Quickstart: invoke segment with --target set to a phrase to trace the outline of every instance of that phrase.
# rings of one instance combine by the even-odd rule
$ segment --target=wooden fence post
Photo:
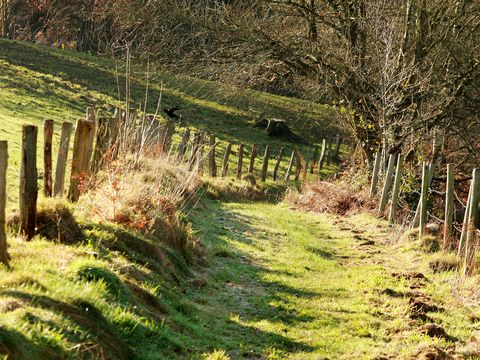
[[[307,178],[307,175],[309,166],[310,158],[310,153],[311,149],[309,148],[308,148],[307,153],[305,160],[305,161],[302,174],[302,179],[304,182]]]
[[[249,174],[253,174],[254,168],[255,159],[257,154],[257,144],[253,144],[252,147],[250,159],[248,171]]]
[[[383,216],[388,199],[388,195],[393,181],[393,173],[395,165],[396,155],[392,154],[391,153],[389,160],[387,172],[385,177],[383,190],[382,192],[380,204],[379,209],[379,215]]]
[[[8,145],[7,141],[0,141],[0,263],[3,263],[4,265],[8,265],[9,258],[7,248],[6,225],[6,204],[7,196],[6,191],[8,159]]]
[[[326,139],[323,139],[322,142],[322,148],[319,163],[319,174],[322,169],[325,162],[326,154],[326,147],[327,149]]]
[[[285,176],[285,181],[288,181],[292,170],[293,165],[295,158],[295,150],[292,150],[292,152],[289,163]]]
[[[328,167],[332,161],[332,141],[330,140],[329,139],[327,144],[327,148],[326,163]]]
[[[95,147],[91,161],[91,170],[93,174],[97,173],[104,165],[106,153],[108,149],[109,143],[111,124],[112,120],[111,118],[102,117],[98,119],[96,136]]]
[[[377,186],[378,182],[379,172],[381,165],[381,159],[382,157],[380,152],[377,152],[375,156],[375,160],[372,177],[371,181],[370,196],[373,197],[377,192]]]
[[[68,198],[71,202],[77,202],[81,193],[80,187],[88,174],[90,157],[87,155],[91,153],[90,145],[92,146],[90,139],[95,131],[95,124],[92,122],[78,119],[75,133],[72,163],[71,177],[69,189]]]
[[[179,144],[178,158],[178,162],[182,162],[185,155],[186,151],[187,144],[190,137],[190,128],[187,127],[184,133],[183,134],[180,145]]]
[[[312,160],[310,168],[310,174],[314,174],[314,171],[316,166],[318,162],[319,156],[319,147],[317,146],[315,146]]]
[[[468,229],[468,224],[471,205],[471,201],[473,189],[473,182],[471,182],[465,211],[464,218],[462,224],[462,229],[458,247],[457,255],[457,259],[459,260],[463,257],[465,245]]]
[[[52,187],[53,182],[52,175],[52,146],[54,127],[54,120],[45,120],[44,123],[44,193],[45,197],[52,197],[53,185]]]
[[[275,181],[277,180],[277,176],[280,164],[282,160],[285,149],[284,147],[281,147],[279,153],[274,169],[273,174],[273,181]]]
[[[94,147],[95,135],[95,130],[97,122],[97,112],[96,108],[92,107],[87,107],[86,114],[86,121],[94,123],[93,124],[93,132],[90,133],[87,141],[87,145],[86,148],[88,152],[87,151],[86,157],[87,157],[89,162],[90,162],[92,155]]]
[[[393,188],[392,195],[391,206],[389,216],[389,220],[390,224],[395,222],[395,218],[399,196],[401,182],[402,176],[402,170],[404,158],[403,155],[400,154],[398,158],[397,166],[395,176],[395,180]]]
[[[411,226],[413,228],[417,227],[419,224],[420,212],[421,206],[421,202],[419,201],[417,205],[416,211]],[[429,164],[427,167],[428,179],[427,177],[428,183],[428,188],[430,188],[433,178],[433,172],[434,170],[432,164]]]
[[[199,136],[199,140],[197,154],[197,172],[198,174],[203,175],[204,169],[204,145],[205,133],[201,132]]]
[[[228,167],[229,157],[231,152],[232,144],[230,143],[229,142],[225,151],[223,162],[221,177],[226,177],[228,171]]]
[[[265,150],[263,161],[261,177],[261,181],[264,182],[266,181],[268,170],[268,164],[270,152],[270,148],[269,145],[266,145]]]
[[[452,164],[447,164],[447,181],[446,188],[445,211],[445,219],[444,230],[443,249],[445,250],[449,250],[451,245],[452,233],[453,228],[454,204],[454,169]]]
[[[424,162],[422,172],[422,187],[420,200],[420,204],[419,227],[419,235],[421,238],[424,234],[425,226],[427,219],[427,206],[429,186],[428,181],[429,174],[428,165],[426,162]]]
[[[295,176],[294,180],[297,181],[299,180],[301,171],[302,169],[301,160],[302,156],[300,150],[296,149],[295,150],[296,155],[295,158]]]
[[[334,157],[335,160],[339,160],[340,150],[341,145],[342,141],[342,140],[340,136],[341,135],[337,135],[335,144]]]
[[[237,179],[241,179],[242,177],[243,158],[244,154],[244,144],[240,144],[239,146],[238,153],[237,173]]]
[[[20,179],[20,234],[28,240],[32,239],[35,234],[36,220],[36,210],[38,193],[37,186],[37,166],[36,162],[37,150],[37,140],[38,130],[37,126],[29,125],[24,125],[22,129],[22,153]]]
[[[473,169],[472,185],[472,189],[471,204],[470,208],[468,221],[467,226],[467,233],[465,246],[464,267],[464,275],[470,272],[472,262],[475,251],[476,227],[478,215],[478,206],[480,199],[479,193],[480,177],[480,169]]]
[[[211,134],[209,140],[209,173],[210,177],[215,177],[217,176],[216,155],[216,139],[214,134]]]
[[[192,171],[195,163],[196,156],[197,150],[198,152],[198,147],[200,139],[200,132],[196,132],[193,136],[192,143],[192,145],[190,157],[188,163],[188,167],[189,171]],[[162,141],[162,145],[163,147],[163,143]]]
[[[54,196],[63,197],[64,189],[66,169],[69,147],[70,140],[73,127],[73,124],[65,121],[62,125],[61,137],[57,157],[56,170],[55,177],[54,192]]]

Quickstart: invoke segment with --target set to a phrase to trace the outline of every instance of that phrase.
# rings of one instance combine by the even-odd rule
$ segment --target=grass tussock
[[[113,223],[122,226],[140,234],[150,240],[164,244],[179,252],[189,260],[200,256],[202,252],[200,244],[193,234],[191,227],[184,219],[182,211],[187,202],[196,197],[200,182],[194,174],[190,173],[184,168],[171,165],[166,158],[154,158],[143,157],[139,159],[128,159],[122,163],[112,165],[96,179],[96,186],[81,199],[79,209],[83,212],[83,216],[88,216],[99,223]]]
[[[429,264],[430,269],[437,273],[440,272],[454,271],[459,268],[460,264],[456,256],[456,254],[452,253],[440,252],[442,253],[435,254],[430,261]]]
[[[317,182],[305,183],[300,190],[296,189],[291,189],[286,193],[285,200],[287,203],[297,209],[321,213],[328,213],[340,215],[350,215],[361,212],[370,211],[376,208],[376,203],[375,199],[370,198],[366,190],[357,190],[353,189],[347,184],[343,182],[331,182],[321,181]]]

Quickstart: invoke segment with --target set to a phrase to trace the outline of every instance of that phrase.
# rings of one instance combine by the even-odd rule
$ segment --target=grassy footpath
[[[264,203],[220,203],[208,201],[193,212],[193,224],[213,255],[211,263],[202,276],[206,279],[204,286],[189,288],[186,295],[195,305],[206,343],[200,343],[199,351],[210,352],[209,347],[217,349],[217,355],[226,354],[232,358],[307,359],[323,359],[419,358],[454,348],[460,349],[479,328],[470,321],[471,311],[452,298],[452,288],[456,283],[455,273],[433,274],[428,268],[425,254],[410,244],[390,245],[394,233],[388,225],[366,215],[344,218],[293,211],[284,206]],[[424,323],[437,323],[443,327],[447,335],[433,338],[425,334]],[[425,313],[414,309],[415,301],[433,306]],[[416,279],[418,271],[429,279]]]
[[[125,100],[125,87],[124,66],[111,60],[80,53],[26,43],[0,39],[0,140],[8,140],[10,145],[9,198],[12,202],[17,200],[21,133],[21,124],[33,124],[41,126],[45,118],[55,119],[54,153],[56,153],[61,121],[74,121],[84,116],[86,107],[95,106],[99,111],[99,116],[111,116],[120,99]],[[217,140],[223,141],[218,148],[218,159],[220,163],[226,141],[247,144],[260,143],[259,157],[265,144],[273,145],[271,167],[280,147],[293,145],[280,139],[269,138],[264,131],[252,127],[255,115],[251,110],[264,112],[265,116],[287,119],[291,127],[299,134],[313,142],[319,142],[321,136],[335,134],[336,112],[328,106],[254,91],[234,88],[216,83],[163,72],[159,69],[149,69],[147,112],[155,113],[161,90],[162,107],[181,105],[182,122],[177,125],[177,130],[181,132],[186,125],[199,129],[217,133]],[[145,100],[147,72],[145,67],[133,66],[130,90],[133,109],[143,108]],[[40,127],[38,145],[43,144],[43,132]],[[236,157],[232,155],[230,170],[234,171]],[[38,165],[42,164],[43,155],[39,154]],[[245,167],[249,155],[247,145]]]

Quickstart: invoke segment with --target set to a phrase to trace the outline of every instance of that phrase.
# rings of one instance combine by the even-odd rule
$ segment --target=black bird
[[[174,113],[182,108],[179,106],[175,106],[175,107],[168,109],[163,109],[163,110],[167,115],[169,118],[174,119],[181,119],[179,118],[181,117]]]

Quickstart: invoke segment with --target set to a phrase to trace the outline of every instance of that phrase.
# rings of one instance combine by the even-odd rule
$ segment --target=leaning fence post
[[[277,180],[277,176],[280,164],[282,160],[283,154],[285,150],[285,148],[283,147],[281,147],[279,153],[274,169],[273,174],[273,181],[275,181]]]
[[[226,177],[228,171],[228,167],[229,157],[231,152],[232,144],[230,143],[229,142],[225,151],[223,162],[221,177]]]
[[[257,153],[257,144],[253,144],[252,147],[250,159],[248,171],[249,174],[252,174],[254,170],[254,166],[255,160]]]
[[[240,144],[239,146],[238,153],[237,173],[237,179],[241,179],[242,175],[243,160],[244,150],[244,144]]]
[[[395,154],[391,154],[389,160],[387,172],[384,181],[384,185],[382,193],[381,198],[379,209],[379,215],[383,215],[387,202],[389,192],[392,185],[393,179],[393,173],[395,165],[396,156]]]
[[[419,225],[419,236],[422,237],[424,233],[426,221],[427,221],[427,203],[428,199],[429,181],[428,183],[429,171],[428,164],[424,161],[422,172],[422,184],[420,202]]]
[[[402,168],[404,159],[403,155],[400,154],[398,158],[397,166],[395,176],[395,180],[393,188],[392,195],[391,206],[389,216],[389,220],[390,224],[395,222],[395,218],[397,207],[399,196],[401,182],[402,174]]]
[[[37,150],[37,138],[38,130],[37,126],[29,125],[24,125],[22,129],[22,153],[20,179],[20,234],[30,240],[35,235],[36,217],[36,209],[38,193],[37,186],[37,166],[36,162]]]
[[[57,158],[55,178],[54,191],[54,196],[58,196],[63,197],[64,189],[66,169],[69,147],[70,140],[73,127],[73,123],[65,122],[62,124],[62,128],[60,141]]]
[[[195,164],[195,161],[201,134],[199,133],[201,132],[196,132],[193,136],[192,141],[192,145],[190,157],[188,161],[188,167],[189,171],[192,171]],[[163,146],[163,140],[162,143],[162,148],[165,149]]]
[[[421,202],[419,200],[415,213],[414,218],[412,222],[411,227],[414,228],[418,226],[419,224],[420,210],[421,206]],[[432,164],[429,164],[428,167],[427,171],[428,175],[428,187],[430,188],[433,178],[433,169],[434,171]]]
[[[295,158],[296,155],[295,150],[292,150],[292,152],[285,176],[285,181],[288,181],[292,170],[293,165]]]
[[[86,158],[87,156],[89,163],[94,149],[95,134],[95,130],[97,122],[97,112],[96,108],[92,107],[87,107],[86,114],[86,121],[94,123],[93,124],[93,132],[91,132],[88,138],[87,143],[87,151]]]
[[[270,152],[270,148],[269,145],[266,145],[265,150],[263,161],[261,177],[261,181],[264,182],[266,181],[268,170],[268,164]]]
[[[468,227],[469,215],[472,201],[471,201],[473,189],[473,182],[471,182],[465,210],[464,217],[462,224],[462,229],[457,252],[457,258],[460,260],[464,253],[464,248],[467,235]]]
[[[7,178],[8,156],[8,141],[0,141],[0,263],[3,263],[4,265],[8,265],[9,256],[7,250],[6,223],[6,188]]]
[[[88,174],[88,170],[90,158],[89,155],[91,152],[90,146],[92,146],[90,139],[95,131],[95,124],[92,122],[78,119],[75,133],[72,163],[72,167],[68,198],[72,202],[77,202],[81,193],[80,188],[82,182]]]
[[[375,156],[375,160],[371,182],[370,195],[372,198],[377,192],[377,187],[381,162],[382,157],[380,152],[377,152]]]
[[[469,272],[472,259],[475,251],[476,227],[477,220],[478,216],[478,206],[480,198],[479,194],[480,174],[480,169],[473,169],[472,186],[472,190],[471,203],[468,220],[467,227],[467,233],[465,246],[464,267],[464,273],[466,274]]]
[[[448,250],[451,244],[453,222],[454,208],[454,170],[452,164],[447,164],[447,181],[446,188],[445,211],[445,219],[444,230],[443,249]]]
[[[210,177],[215,177],[217,176],[216,155],[216,139],[214,134],[211,134],[209,138],[209,173]]]
[[[53,180],[52,179],[52,145],[54,126],[54,120],[45,120],[44,123],[44,193],[45,197],[51,197],[53,189],[52,184]]]
[[[92,173],[97,173],[101,169],[105,162],[106,153],[108,149],[109,143],[109,132],[111,128],[111,123],[113,119],[105,117],[100,117],[98,120],[96,135],[95,147],[93,152],[93,156],[91,160],[91,167]]]

